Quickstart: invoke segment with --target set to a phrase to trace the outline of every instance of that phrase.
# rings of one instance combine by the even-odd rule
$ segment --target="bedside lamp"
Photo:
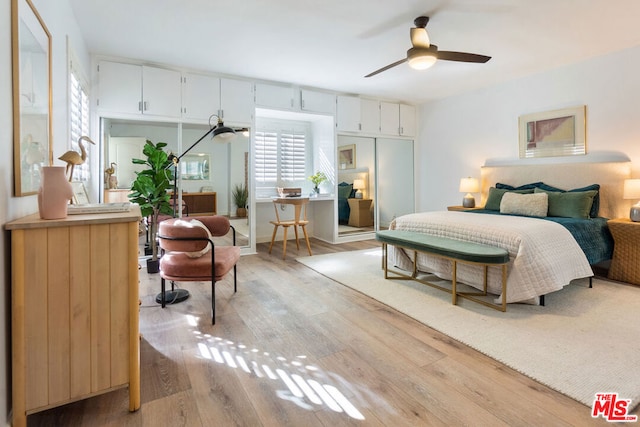
[[[624,181],[623,198],[626,199],[633,199],[639,201],[631,207],[630,212],[630,219],[635,222],[640,222],[640,179],[628,179]]]
[[[471,193],[479,192],[479,181],[475,178],[467,177],[467,178],[461,178],[459,190],[462,193],[468,193],[464,196],[463,203],[463,207],[468,208],[475,208],[475,198]]]
[[[361,199],[363,198],[363,194],[360,190],[365,188],[364,180],[362,179],[355,179],[353,183],[353,188],[356,189],[355,198],[357,199]]]

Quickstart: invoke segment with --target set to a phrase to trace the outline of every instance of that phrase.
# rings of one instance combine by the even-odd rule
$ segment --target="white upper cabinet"
[[[182,118],[192,120],[207,120],[213,115],[218,116],[224,120],[235,123],[251,123],[254,108],[252,83],[247,81],[228,79],[188,73],[183,76],[183,97]]]
[[[377,100],[360,98],[355,96],[337,96],[337,107],[336,118],[338,131],[359,132],[370,134],[376,134],[380,133],[380,105]]]
[[[142,71],[141,66],[130,64],[103,61],[98,64],[98,106],[101,110],[125,113],[140,114],[142,111]]]
[[[220,78],[203,75],[186,73],[183,78],[182,117],[186,119],[199,120],[207,120],[213,114],[217,115],[220,108]]]
[[[338,131],[342,131],[355,132],[360,131],[361,117],[361,105],[359,97],[351,96],[346,96],[338,95],[336,102],[336,127]]]
[[[255,88],[255,103],[257,107],[263,107],[284,110],[293,110],[297,108],[295,100],[296,100],[294,89],[290,86],[285,86],[262,83],[256,83]]]
[[[405,104],[400,104],[400,117],[399,115],[400,123],[400,135],[405,136],[416,136],[416,110],[414,106]]]
[[[399,135],[399,104],[381,101],[380,104],[380,133],[387,135]]]
[[[360,99],[361,117],[361,124],[360,129],[362,133],[376,134],[380,132],[380,105],[379,101],[371,99]]]
[[[181,105],[181,74],[175,71],[152,67],[106,61],[100,61],[98,71],[99,90],[98,99],[98,106],[101,110],[129,114],[142,114],[171,117],[180,117]]]
[[[220,81],[220,115],[223,120],[233,123],[251,123],[253,116],[254,108],[253,83],[246,81],[223,78]]]
[[[314,112],[319,113],[334,114],[336,110],[336,97],[332,94],[304,89],[300,91],[301,100],[300,105],[302,111]]]
[[[143,114],[147,114],[161,116],[180,117],[181,113],[181,73],[176,71],[152,67],[142,66],[142,72],[143,94]]]
[[[386,102],[382,101],[380,104],[380,133],[388,135],[415,136],[416,120],[416,116],[415,107],[410,105]]]

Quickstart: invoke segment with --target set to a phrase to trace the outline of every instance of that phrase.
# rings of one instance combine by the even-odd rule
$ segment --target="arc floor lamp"
[[[215,114],[209,117],[209,123],[210,129],[201,137],[196,141],[179,156],[172,154],[169,155],[169,159],[172,163],[167,167],[174,167],[173,211],[173,216],[177,218],[178,171],[178,165],[181,159],[210,134],[212,140],[222,142],[227,142],[236,137],[236,131],[229,127],[225,126],[221,117]],[[167,304],[172,304],[185,301],[190,295],[187,289],[175,289],[165,293],[165,299]],[[162,298],[162,294],[156,295],[156,302],[161,304]],[[214,116],[217,120],[216,126],[212,126],[211,122]]]

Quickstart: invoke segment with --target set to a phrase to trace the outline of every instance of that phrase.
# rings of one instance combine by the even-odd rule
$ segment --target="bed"
[[[389,228],[415,231],[462,240],[493,245],[507,250],[509,254],[507,302],[538,303],[539,297],[561,289],[573,280],[593,276],[593,271],[591,266],[611,258],[613,241],[606,225],[607,218],[625,217],[629,208],[622,198],[623,181],[630,176],[630,161],[616,161],[599,163],[537,164],[522,166],[485,166],[481,170],[482,193],[480,205],[486,208],[467,212],[424,212],[400,216],[393,221]],[[443,279],[451,279],[450,262],[425,254],[418,254],[418,271],[431,273]],[[482,287],[482,276],[478,266],[466,265],[458,268],[457,277],[459,281],[477,288]],[[390,251],[390,260],[400,269],[411,270],[413,254],[395,248]],[[489,292],[501,297],[500,269],[489,268]]]

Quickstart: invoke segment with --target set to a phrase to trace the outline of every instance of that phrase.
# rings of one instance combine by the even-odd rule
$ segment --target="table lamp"
[[[364,180],[362,179],[355,179],[353,183],[353,188],[356,189],[355,198],[357,199],[361,199],[363,198],[363,194],[360,190],[365,188]]]
[[[463,207],[468,208],[475,208],[475,198],[471,193],[479,192],[479,181],[475,178],[467,177],[467,178],[461,178],[459,190],[462,193],[467,193],[463,199]]]
[[[640,222],[640,179],[628,179],[624,181],[623,198],[628,199],[637,200],[637,203],[631,207],[630,212],[630,217],[631,221],[636,222]]]

